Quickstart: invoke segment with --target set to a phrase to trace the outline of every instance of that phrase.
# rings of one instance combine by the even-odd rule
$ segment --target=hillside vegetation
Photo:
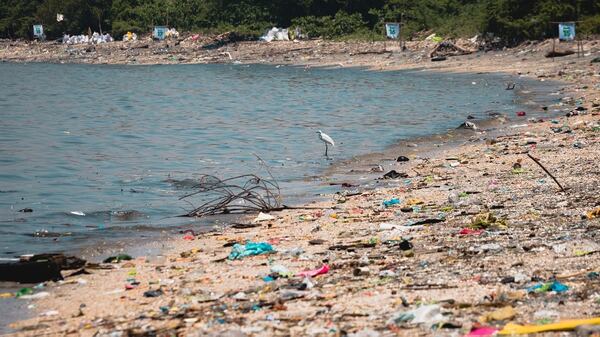
[[[491,33],[510,44],[529,39],[539,39],[557,36],[555,21],[578,21],[577,28],[578,35],[600,34],[600,0],[382,0],[214,0],[1,0],[0,5],[0,38],[31,38],[31,26],[35,23],[44,24],[46,35],[50,38],[60,37],[63,33],[78,34],[94,31],[110,32],[114,36],[120,36],[128,31],[139,33],[149,32],[154,25],[165,25],[182,31],[221,32],[233,30],[258,36],[271,27],[301,27],[303,32],[311,37],[338,38],[381,39],[383,34],[383,23],[387,21],[403,21],[402,35],[407,38],[414,37],[416,32],[429,31],[446,36],[455,37],[462,36],[469,37],[476,34]],[[64,14],[65,21],[57,22],[56,13]]]

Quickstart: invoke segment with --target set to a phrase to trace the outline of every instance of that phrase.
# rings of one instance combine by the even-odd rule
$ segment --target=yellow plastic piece
[[[572,330],[581,325],[600,325],[600,317],[594,317],[596,318],[585,319],[581,319],[567,320],[555,323],[540,325],[533,325],[525,326],[512,323],[508,323],[498,334],[503,335],[526,334],[551,331],[559,331]]]

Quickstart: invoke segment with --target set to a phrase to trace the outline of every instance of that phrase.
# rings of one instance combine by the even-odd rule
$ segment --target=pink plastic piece
[[[468,228],[464,228],[459,231],[460,236],[461,235],[479,235],[483,233],[483,230],[475,230]]]
[[[481,327],[473,330],[468,334],[464,336],[466,337],[470,337],[487,336],[491,336],[495,334],[499,330],[493,327]]]
[[[313,270],[305,271],[298,273],[297,276],[307,277],[306,276],[312,277],[323,274],[326,274],[329,270],[330,269],[328,265],[323,265],[321,268]]]

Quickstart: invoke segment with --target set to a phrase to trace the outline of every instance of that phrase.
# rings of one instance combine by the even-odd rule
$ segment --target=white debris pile
[[[131,41],[136,41],[138,38],[136,33],[128,32],[127,33],[123,35],[123,39],[122,40],[126,42]]]
[[[179,33],[175,28],[171,28],[166,31],[165,36],[167,38],[177,38],[179,37]]]
[[[89,43],[96,44],[111,42],[115,40],[108,34],[101,34],[94,32],[91,37],[87,35],[67,35],[69,34],[64,35],[62,40],[64,44],[85,44]]]
[[[288,29],[274,27],[264,34],[260,39],[267,42],[276,41],[289,41],[289,33]]]

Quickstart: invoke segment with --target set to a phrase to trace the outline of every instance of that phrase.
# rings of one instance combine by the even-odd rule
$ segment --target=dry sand
[[[463,141],[427,152],[400,145],[369,159],[368,163],[407,154],[410,162],[382,162],[384,169],[408,173],[407,177],[346,197],[343,190],[311,205],[317,210],[290,210],[271,213],[276,218],[249,229],[226,229],[201,235],[192,241],[175,238],[162,258],[136,257],[134,261],[108,265],[106,269],[85,269],[90,273],[66,278],[63,282],[46,284],[47,297],[33,301],[37,317],[14,323],[15,335],[150,336],[190,335],[259,336],[345,335],[355,333],[359,336],[461,336],[480,324],[501,328],[508,322],[526,324],[600,316],[600,285],[598,257],[600,220],[585,213],[600,207],[600,141],[600,65],[589,61],[599,55],[597,41],[586,42],[587,57],[578,58],[574,55],[553,60],[542,58],[550,43],[522,46],[518,49],[466,55],[431,64],[426,57],[428,48],[409,43],[409,52],[369,53],[383,45],[315,41],[265,44],[239,43],[208,52],[220,62],[231,62],[218,53],[230,53],[233,61],[313,65],[366,66],[379,70],[410,68],[471,72],[505,72],[537,78],[565,81],[564,95],[572,97],[548,109],[564,109],[561,117],[533,121],[505,112],[520,125],[507,126],[496,137],[484,129],[474,131]],[[0,55],[1,60],[103,63],[105,59],[84,56],[39,57],[40,44],[17,52],[4,45]],[[277,253],[227,261],[231,243],[247,241],[272,243]],[[390,318],[425,304],[439,304],[443,317],[420,324]],[[264,280],[278,264],[294,273],[327,265],[331,270],[310,280],[308,287],[302,277],[281,277],[269,283]],[[478,214],[492,212],[499,221],[477,234],[462,235],[458,232],[470,226]],[[570,287],[566,292],[528,293],[525,288],[555,279]],[[204,53],[197,50],[161,56],[161,63],[182,62],[211,62],[192,53]],[[567,190],[562,193],[556,184],[526,153],[538,158]],[[514,308],[512,314],[492,319],[481,317],[507,306]],[[153,63],[151,55],[137,55],[135,63]],[[163,294],[155,298],[144,297],[144,291],[161,289]],[[397,197],[401,204],[383,208],[382,201]],[[348,161],[347,172],[355,165],[369,166],[359,158]],[[123,63],[132,63],[130,56],[112,55]],[[579,107],[578,116],[564,117],[564,113]],[[133,280],[140,283],[129,290],[124,287]],[[444,321],[434,331],[430,323]],[[47,48],[63,50],[73,47],[53,46]],[[336,174],[348,174],[341,165]]]

